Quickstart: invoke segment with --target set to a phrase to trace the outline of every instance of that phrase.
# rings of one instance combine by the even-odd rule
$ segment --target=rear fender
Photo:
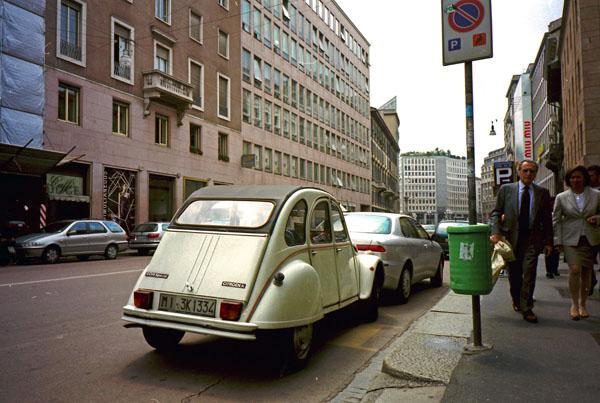
[[[273,275],[249,322],[256,324],[259,328],[268,329],[286,328],[299,326],[315,322],[323,317],[321,287],[319,277],[314,268],[305,262],[299,261],[294,261],[284,266]],[[276,279],[279,272],[285,277],[279,284]]]
[[[360,299],[367,299],[370,297],[374,280],[375,281],[380,281],[380,286],[382,285],[383,275],[383,263],[379,257],[371,254],[357,254],[357,259],[359,270],[359,280],[360,278],[359,287],[360,285],[359,296]]]

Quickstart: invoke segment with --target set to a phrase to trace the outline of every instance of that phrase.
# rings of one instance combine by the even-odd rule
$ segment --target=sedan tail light
[[[158,238],[159,237],[159,233],[149,233],[147,236],[147,238],[152,239]]]
[[[236,321],[240,318],[242,307],[242,302],[224,301],[220,303],[220,311],[219,315],[221,319],[225,320]]]
[[[138,308],[147,309],[151,309],[152,305],[153,297],[153,292],[149,291],[145,291],[137,290],[135,291],[134,292],[134,305]]]
[[[359,251],[364,251],[381,252],[385,252],[385,248],[383,246],[379,245],[364,245],[360,244],[356,246]]]
[[[129,238],[130,240],[134,240],[136,239],[136,235],[135,234],[131,234],[130,236],[129,234]]]

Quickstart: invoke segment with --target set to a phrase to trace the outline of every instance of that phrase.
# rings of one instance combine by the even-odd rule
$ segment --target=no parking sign
[[[491,9],[491,0],[442,0],[442,25],[443,47],[443,64],[447,65],[493,57],[492,42]]]

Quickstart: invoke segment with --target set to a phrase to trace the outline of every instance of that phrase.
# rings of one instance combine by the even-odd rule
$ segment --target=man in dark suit
[[[519,182],[501,185],[490,221],[492,234],[490,238],[493,244],[497,243],[504,235],[514,249],[516,260],[508,264],[510,290],[514,310],[522,313],[524,320],[533,323],[537,323],[537,317],[533,312],[533,298],[537,269],[538,255],[543,251],[546,257],[551,253],[553,246],[553,233],[549,191],[533,183],[537,173],[537,163],[531,160],[523,160],[518,167]]]

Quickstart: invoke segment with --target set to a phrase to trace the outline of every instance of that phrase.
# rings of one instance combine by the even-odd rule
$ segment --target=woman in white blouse
[[[593,267],[596,248],[600,243],[600,231],[597,225],[600,221],[600,193],[589,188],[590,177],[585,167],[578,165],[568,170],[565,176],[565,183],[570,188],[556,196],[553,217],[554,243],[559,252],[564,251],[565,258],[569,266],[569,285],[572,301],[570,316],[573,320],[589,317],[586,307],[586,302],[591,282],[591,271]]]

